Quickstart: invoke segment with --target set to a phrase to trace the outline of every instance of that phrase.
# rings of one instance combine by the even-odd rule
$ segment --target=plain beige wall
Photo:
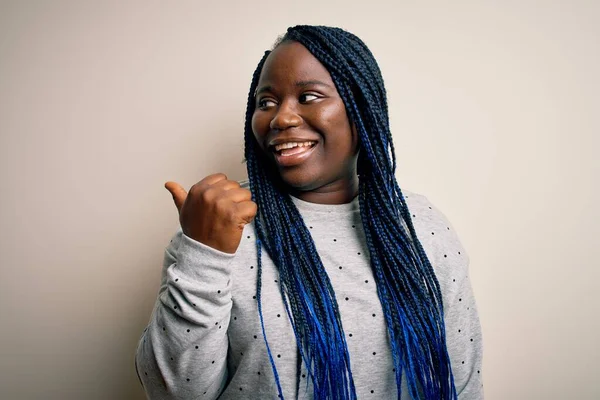
[[[427,195],[453,222],[471,256],[471,277],[479,306],[484,334],[486,399],[600,399],[598,338],[600,263],[599,177],[600,9],[598,1],[470,1],[347,1],[237,2],[96,1],[1,1],[0,6],[0,161],[1,165],[0,399],[142,399],[143,395],[135,375],[133,357],[138,338],[148,320],[158,286],[163,249],[177,225],[176,211],[162,183],[173,178],[189,186],[211,172],[222,171],[237,179],[243,178],[242,127],[246,96],[252,72],[262,53],[287,26],[299,23],[337,25],[353,31],[366,41],[379,61],[388,87],[391,119],[399,162],[398,177],[402,187]]]

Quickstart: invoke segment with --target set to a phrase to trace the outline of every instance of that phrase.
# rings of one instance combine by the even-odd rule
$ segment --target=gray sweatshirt
[[[261,328],[256,297],[257,267],[254,224],[247,224],[236,254],[227,254],[208,247],[186,236],[179,230],[166,248],[158,297],[148,325],[138,344],[135,362],[138,375],[148,397],[154,399],[278,399],[278,393]],[[358,207],[358,199],[344,205],[318,205],[293,198],[312,236],[321,259],[335,291],[351,361],[351,367],[358,399],[397,399],[397,390],[387,330],[372,271]],[[459,400],[483,399],[481,328],[468,274],[469,259],[450,223],[424,196],[404,191],[417,234],[435,270],[443,295],[447,342]],[[295,338],[279,291],[277,270],[267,253],[263,250],[262,303],[266,335],[286,399],[312,399],[312,386],[304,365],[297,377],[298,352]],[[404,379],[401,399],[410,399]]]

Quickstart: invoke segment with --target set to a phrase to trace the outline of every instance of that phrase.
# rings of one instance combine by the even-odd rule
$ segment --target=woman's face
[[[285,42],[280,45],[268,56],[261,73],[256,94],[256,106],[252,119],[252,128],[256,139],[262,149],[273,162],[285,183],[295,192],[316,192],[349,191],[348,186],[356,185],[357,135],[351,127],[342,99],[337,91],[328,71],[304,46],[296,42]]]

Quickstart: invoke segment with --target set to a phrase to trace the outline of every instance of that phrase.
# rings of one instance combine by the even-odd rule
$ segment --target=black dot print
[[[146,376],[148,375],[147,372],[144,372]]]
[[[350,265],[342,259],[337,262],[345,262],[346,265],[337,265],[340,272],[335,278],[340,280],[339,282],[342,283],[346,282],[350,280],[356,285],[359,281],[363,281],[366,287],[367,288],[363,287],[362,291],[357,292],[358,294],[351,292],[353,297],[353,304],[349,303],[349,298],[350,294],[344,295],[344,291],[338,291],[338,299],[343,299],[350,306],[358,301],[360,302],[364,301],[363,295],[373,297],[377,300],[375,289],[377,286],[378,280],[373,281],[377,277],[372,277],[372,274],[352,275],[353,272],[358,270],[355,265]],[[321,239],[325,239],[323,243],[329,243],[329,250],[338,252],[341,251],[347,251],[344,255],[352,257],[352,250],[356,253],[359,258],[353,259],[358,263],[362,264],[367,261],[370,257],[362,257],[362,250],[357,250],[360,249],[365,248],[364,245],[357,244],[348,244],[350,245],[348,249],[346,249],[346,237],[341,232],[345,229],[347,233],[348,224],[344,227],[340,227],[336,233],[335,229],[332,229],[330,234],[326,238],[321,237]],[[251,322],[246,318],[242,320],[241,318],[239,325],[237,322],[238,319],[237,316],[231,315],[231,320],[222,321],[223,323],[227,322],[228,328],[230,327],[241,329],[241,332],[243,332],[246,339],[251,338],[255,341],[257,341],[250,344],[257,348],[260,346],[261,349],[263,345],[263,335],[258,333],[253,335],[250,330],[255,330],[256,332],[260,332],[260,328],[252,328],[248,329],[248,327],[257,326],[253,324],[258,321],[253,318]],[[461,255],[463,251],[459,251],[455,248],[452,248],[452,243],[442,243],[447,246],[439,248],[441,249],[436,249],[438,254],[434,254],[436,255],[439,262],[440,254],[444,259],[446,261],[442,261],[442,265],[446,264],[445,268],[451,268],[448,275],[451,276],[459,269],[457,264],[456,268],[454,268],[453,263],[455,260],[463,260],[462,257],[456,257],[457,254]],[[388,358],[389,354],[389,349],[386,347],[380,347],[378,341],[372,341],[373,345],[371,347],[371,352],[372,356],[371,363],[375,362],[380,363],[376,361],[379,360],[384,363],[381,365],[382,371],[386,370],[388,375],[390,370],[389,365],[395,366]],[[348,324],[348,328],[346,331],[346,337],[349,345],[353,345],[362,346],[362,354],[368,361],[368,356],[365,354],[369,351],[368,347],[363,345],[363,341],[370,339],[368,338],[363,338],[361,331],[358,331],[356,325]],[[453,306],[456,307],[458,306],[457,311],[463,313],[471,308],[468,307],[462,308],[462,304],[468,306],[471,301],[470,293],[463,291],[459,291],[461,285],[447,285],[449,291],[452,296],[451,298],[458,299],[459,304],[454,303]],[[455,333],[458,332],[458,335],[455,335],[458,339],[463,341],[463,345],[470,342],[471,344],[464,347],[474,347],[474,338],[474,334],[469,328],[469,324],[462,326],[467,326],[467,331],[465,331],[465,335],[462,335],[462,327],[460,330],[456,324],[450,327],[450,333],[453,329]],[[381,309],[379,304],[372,303],[370,307],[365,309],[362,313],[362,316],[358,315],[353,315],[359,320],[362,318],[361,324],[365,323],[364,319],[368,314],[368,310],[371,309],[371,314],[373,319],[378,319],[370,325],[379,325],[379,323],[384,323],[385,319],[384,315],[380,320],[378,314],[373,311],[374,310],[378,311]],[[438,235],[438,239],[432,239],[432,241],[440,240],[445,241],[446,239],[446,235],[452,235],[449,233],[444,234],[443,228],[445,224],[439,220],[439,223],[434,225],[434,224],[429,225],[429,230],[426,226],[422,233],[430,232],[430,235],[434,236]],[[270,381],[272,376],[268,367],[265,371],[265,378],[262,378],[262,370],[255,370],[256,374],[254,380],[258,375],[258,381],[255,383],[260,384],[264,380]],[[215,292],[219,294],[218,298],[221,294],[225,294],[224,290],[228,290],[227,295],[230,296],[230,294],[236,296],[238,292],[234,292],[228,283],[223,282],[219,285],[225,286],[225,289],[216,290]],[[276,347],[272,353],[277,359],[276,363],[280,363],[288,360],[287,358],[283,360],[283,353],[277,353],[277,350],[287,351],[285,347],[276,348]],[[468,364],[469,371],[474,370],[474,366],[475,365],[471,366],[471,359],[465,355],[463,360],[457,359],[455,363],[459,361],[461,362],[461,369],[466,369],[467,367],[466,360],[469,359],[469,366]],[[273,315],[276,315],[277,319],[276,321],[282,321],[279,323],[286,323],[288,315],[284,315],[280,313],[275,312],[271,315],[269,311],[268,314],[272,320]],[[170,326],[174,328],[173,330],[176,334],[176,332],[186,332],[191,333],[191,329],[187,326],[181,324],[178,326]],[[253,387],[248,387],[238,386],[238,390],[242,393],[239,397],[244,397],[249,396],[249,391],[252,391]],[[242,272],[245,264],[246,268],[251,270],[250,276],[251,274],[252,276],[254,268],[258,270],[258,265],[248,265],[243,261],[236,266],[241,267]],[[255,289],[254,294],[255,295],[251,295],[254,303],[250,303],[248,298],[244,301],[241,302],[249,304],[251,306],[258,303],[258,294]],[[372,388],[370,389],[365,386],[363,386],[363,393],[366,394],[370,393],[374,395],[370,397],[375,398],[374,394],[376,389]],[[265,294],[264,291],[262,295],[262,300],[268,303],[273,300],[270,296],[269,298],[271,292]],[[415,218],[414,222],[418,232],[420,222],[416,220],[416,213],[411,213],[407,210],[408,214]],[[428,221],[435,220],[436,214],[432,212],[432,213],[426,215],[424,219]],[[171,302],[172,311],[174,308],[180,314],[187,310],[183,310],[179,312],[178,302]],[[462,278],[457,278],[451,277],[452,282],[457,283],[459,279],[463,282],[466,280],[462,273],[459,272]],[[280,288],[279,282],[279,278],[274,279],[272,274],[270,278],[276,284],[276,288]],[[308,379],[308,372],[303,373],[300,371],[304,383],[306,383],[306,379]],[[340,245],[342,248],[337,248],[337,237],[331,237],[331,235],[339,236],[343,239],[340,239]],[[196,349],[198,352],[196,355],[200,356],[199,345],[192,345],[192,349]],[[215,327],[218,326],[220,331],[223,327],[220,320],[215,323]],[[241,352],[238,347],[237,351],[239,355],[238,357],[245,357],[244,352]],[[353,230],[358,230],[358,226],[354,222],[351,226]],[[171,277],[172,282],[178,282],[180,278]],[[398,369],[392,368],[391,370],[394,375],[398,373]],[[380,393],[376,398],[385,397],[385,393]],[[446,233],[452,230],[448,224],[446,227]],[[216,367],[216,359],[212,361],[212,368]],[[317,227],[317,234],[322,228],[322,224]],[[252,236],[248,234],[246,237],[250,240],[254,240]],[[462,303],[462,295],[467,296],[465,299],[465,303]],[[174,357],[166,356],[171,359],[171,363],[174,364]],[[251,369],[245,372],[251,376],[252,372]],[[162,326],[166,338],[166,326]],[[373,347],[382,349],[379,351],[373,351]],[[185,377],[187,382],[191,383],[191,378]],[[327,266],[332,269],[335,268],[335,264],[331,265]],[[310,230],[314,230],[314,226],[307,226]],[[275,289],[271,286],[266,285],[264,286],[268,288]],[[198,308],[197,304],[193,303],[193,307]],[[379,385],[376,381],[371,383],[375,385]],[[362,385],[369,385],[367,382],[363,382]],[[160,325],[156,325],[157,329],[161,329]],[[222,365],[223,361],[220,357],[220,365]],[[248,347],[245,352],[248,353],[250,347]],[[460,293],[461,297],[454,297]],[[430,206],[429,209],[432,210],[434,206]],[[383,329],[385,325],[380,326],[382,327],[377,327]],[[190,376],[197,376],[191,373],[190,372]],[[356,310],[354,310],[354,314],[358,314]],[[252,325],[246,325],[246,323],[252,323]],[[331,246],[332,243],[336,244],[336,246]],[[281,300],[278,296],[278,301],[281,302]],[[245,382],[238,382],[238,384],[243,383],[245,384]],[[428,207],[426,203],[423,207]],[[420,210],[425,210],[422,206]],[[324,233],[327,233],[328,231],[323,230]],[[257,260],[247,260],[252,262]],[[283,307],[278,306],[279,310]],[[380,360],[382,357],[385,362]],[[478,369],[477,374],[481,373]],[[352,309],[348,309],[351,311],[348,311],[352,313]],[[203,346],[203,352],[206,350]],[[236,390],[234,384],[233,390]],[[246,395],[243,395],[243,392],[246,392]],[[452,258],[452,260],[448,260],[448,258]],[[188,303],[187,307],[192,303]],[[169,335],[173,335],[172,331]],[[237,368],[241,368],[240,364]],[[357,382],[357,384],[361,384],[361,382]],[[268,277],[265,281],[268,282]],[[446,283],[450,281],[447,279]],[[373,285],[370,285],[372,281],[373,283]],[[201,398],[206,398],[206,394],[205,396]],[[354,335],[358,332],[357,336]],[[336,258],[330,258],[333,260]],[[176,269],[174,272],[178,272]],[[276,272],[275,276],[278,276]],[[373,291],[371,294],[371,288]],[[178,358],[178,364],[180,361]],[[195,385],[197,380],[195,379]],[[277,394],[277,391],[273,392]],[[335,281],[336,285],[338,282]],[[178,330],[181,328],[183,330]],[[408,196],[405,197],[408,199]],[[245,295],[247,295],[247,291]],[[195,328],[195,332],[197,331]],[[180,375],[180,379],[182,378]],[[274,310],[270,311],[273,312]],[[364,237],[363,240],[364,243]],[[247,275],[247,269],[246,272]]]

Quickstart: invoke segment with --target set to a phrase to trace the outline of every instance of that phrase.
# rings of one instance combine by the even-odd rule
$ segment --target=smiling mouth
[[[271,151],[273,152],[276,163],[281,167],[290,167],[302,165],[311,155],[317,146],[318,141],[302,141],[300,142],[287,142],[271,146]]]
[[[287,157],[301,154],[310,150],[316,143],[315,141],[307,141],[303,142],[289,142],[280,144],[273,146],[273,151],[278,155],[282,157]]]

